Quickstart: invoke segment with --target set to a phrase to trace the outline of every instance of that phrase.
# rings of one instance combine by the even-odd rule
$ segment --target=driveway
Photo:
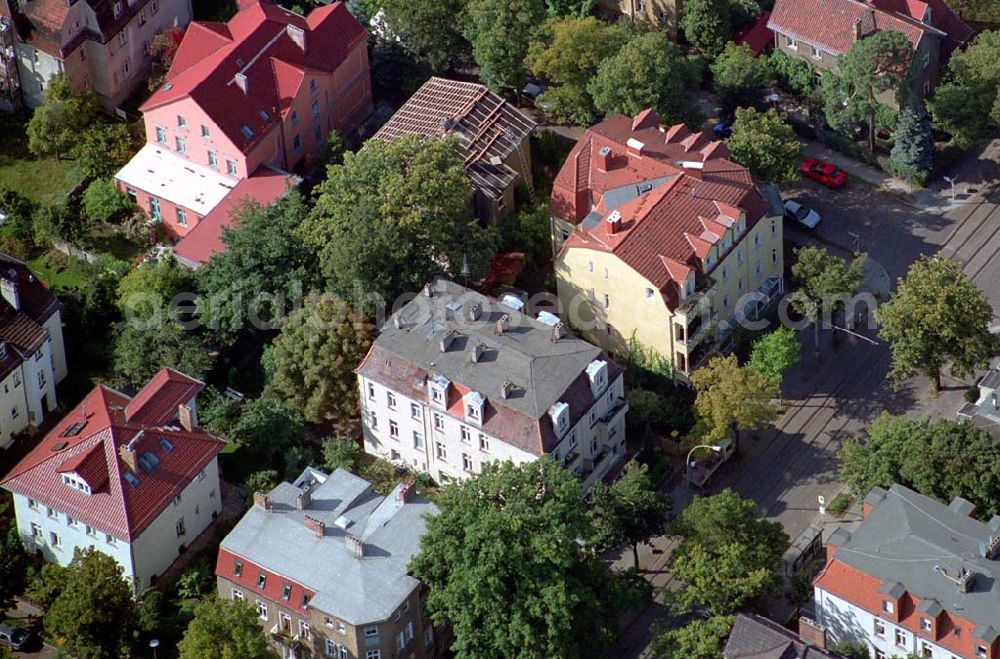
[[[780,522],[792,539],[818,518],[828,535],[840,522],[819,516],[817,496],[823,495],[828,503],[844,487],[838,479],[836,454],[845,439],[862,431],[883,409],[891,413],[953,418],[967,383],[944,377],[945,391],[933,397],[925,378],[915,378],[896,388],[887,379],[891,356],[888,345],[878,340],[874,329],[858,330],[865,339],[840,334],[836,343],[828,330],[821,332],[821,350],[814,352],[812,328],[799,331],[802,360],[787,373],[782,385],[785,409],[775,424],[750,440],[745,433],[738,458],[723,466],[701,494],[711,494],[729,486],[758,502],[762,517]],[[994,143],[979,157],[971,157],[954,167],[953,175],[976,189],[965,202],[952,204],[940,188],[922,196],[920,202],[894,191],[852,179],[843,189],[834,192],[808,181],[784,196],[797,196],[823,216],[822,222],[816,231],[786,226],[786,240],[797,245],[821,244],[842,256],[865,250],[893,281],[904,275],[910,263],[921,255],[939,251],[958,261],[987,295],[995,308],[1000,309],[1000,200],[994,183],[1000,179],[1000,143]],[[612,657],[649,656],[650,625],[670,618],[660,596],[657,602],[626,623]],[[664,569],[674,542],[669,538],[657,538],[640,553],[642,565],[654,585],[670,588],[675,585]],[[676,512],[687,505],[694,493],[683,481],[669,488]],[[631,566],[630,551],[618,565]]]

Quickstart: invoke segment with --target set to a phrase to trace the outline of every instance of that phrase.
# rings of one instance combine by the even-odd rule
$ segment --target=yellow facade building
[[[563,318],[587,339],[614,354],[627,354],[632,338],[638,345],[668,359],[681,381],[722,345],[738,321],[752,320],[783,291],[782,212],[780,196],[774,188],[758,189],[745,168],[730,161],[726,145],[689,132],[684,126],[662,127],[656,114],[648,110],[634,118],[617,115],[589,129],[571,153],[555,182],[550,207],[557,250],[555,268]]]

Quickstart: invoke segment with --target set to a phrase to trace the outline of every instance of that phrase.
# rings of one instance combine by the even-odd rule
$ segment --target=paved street
[[[844,439],[861,431],[880,411],[953,417],[967,384],[944,377],[945,392],[931,397],[926,379],[916,378],[895,390],[885,378],[891,361],[888,345],[847,336],[835,347],[828,330],[821,333],[821,350],[817,356],[813,350],[813,330],[808,328],[799,332],[803,359],[787,376],[782,386],[786,409],[774,426],[761,433],[758,440],[743,439],[740,458],[724,466],[703,493],[710,494],[729,486],[759,502],[762,516],[780,522],[791,538],[799,535],[818,515],[818,494],[830,501],[843,488],[837,477],[836,453]],[[853,180],[841,191],[830,191],[806,181],[800,190],[785,195],[799,197],[824,217],[816,233],[794,227],[785,230],[788,241],[800,245],[821,243],[843,256],[859,246],[895,281],[919,255],[939,251],[957,260],[989,297],[992,304],[1000,310],[1000,234],[999,192],[983,184],[1000,178],[1000,143],[994,143],[979,157],[960,163],[951,174],[973,191],[954,204],[939,186],[915,198]],[[625,631],[613,657],[645,656],[650,622],[666,619],[666,609],[659,604],[638,617]],[[653,583],[660,587],[673,585],[663,569],[673,543],[667,538],[659,538],[641,554],[643,566],[651,570]],[[676,483],[670,491],[676,511],[690,500],[692,493],[684,483]],[[874,339],[875,331],[864,329],[861,333]],[[632,565],[630,555],[622,563]],[[828,521],[825,530],[836,525]]]

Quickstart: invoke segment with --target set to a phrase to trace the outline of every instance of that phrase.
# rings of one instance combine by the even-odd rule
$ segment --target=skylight
[[[138,458],[138,466],[147,474],[152,472],[160,463],[160,459],[155,454],[148,452],[141,453]]]
[[[175,448],[173,444],[166,438],[160,438],[159,443],[162,449],[168,453],[172,453]]]
[[[133,487],[139,487],[140,482],[136,474],[131,471],[125,471],[124,476],[125,480]]]
[[[250,139],[254,137],[254,133],[252,129],[248,126],[244,124],[240,128],[241,132],[246,138]]]
[[[269,121],[270,117],[269,113],[265,110],[261,109],[259,113],[260,117],[265,121]]]
[[[70,437],[79,435],[82,430],[86,425],[86,421],[74,423],[63,430],[59,437]]]

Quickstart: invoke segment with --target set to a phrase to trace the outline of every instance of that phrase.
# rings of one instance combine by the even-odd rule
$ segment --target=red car
[[[824,161],[810,158],[803,161],[800,167],[801,174],[809,178],[830,188],[837,188],[842,186],[846,181],[846,174],[841,170],[837,168],[833,165]]]

